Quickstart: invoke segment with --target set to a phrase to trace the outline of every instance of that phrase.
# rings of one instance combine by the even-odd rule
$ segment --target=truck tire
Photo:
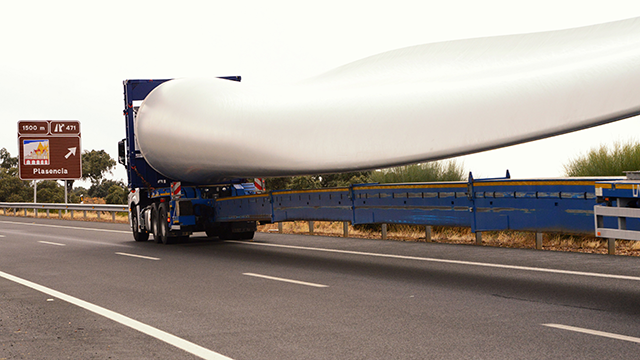
[[[237,240],[252,240],[254,237],[255,232],[253,231],[246,231],[248,232],[244,232],[236,233],[235,235]]]
[[[167,203],[160,203],[157,207],[157,226],[158,238],[157,242],[161,242],[166,245],[172,243],[176,238],[168,236],[170,233],[168,220],[169,208]]]
[[[217,230],[213,229],[206,229],[205,232],[208,238],[211,238],[218,237],[219,233]]]
[[[223,233],[220,235],[220,239],[225,240],[249,240],[253,239],[254,235],[254,231],[251,231],[247,232],[227,232]]]
[[[131,221],[133,236],[135,241],[138,242],[144,242],[148,241],[149,236],[149,232],[139,232],[138,229],[139,222],[136,210],[135,211],[135,208],[130,210],[131,217]]]
[[[159,237],[158,220],[158,204],[154,202],[151,206],[151,222],[150,226],[152,231],[151,231],[154,236],[154,239],[156,243],[160,243],[161,241]]]
[[[254,231],[237,232],[233,232],[230,225],[223,230],[221,232],[219,236],[220,240],[249,240],[253,239],[254,235]]]

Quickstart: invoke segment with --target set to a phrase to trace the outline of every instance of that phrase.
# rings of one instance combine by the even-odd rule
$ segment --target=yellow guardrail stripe
[[[216,199],[216,201],[236,200],[237,199],[245,199],[254,198],[267,197],[270,195],[268,194],[257,194],[255,195],[249,195],[237,196],[221,198]]]

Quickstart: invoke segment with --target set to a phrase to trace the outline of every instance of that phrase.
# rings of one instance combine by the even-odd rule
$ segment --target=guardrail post
[[[536,247],[534,247],[538,250],[540,250],[542,249],[543,237],[543,233],[538,232],[537,231],[535,235],[536,237]]]
[[[616,249],[616,245],[615,243],[616,239],[614,238],[608,238],[608,254],[611,255],[615,255]]]
[[[48,209],[46,209],[46,217],[49,218],[50,218],[50,210]]]
[[[74,210],[70,210],[71,218],[72,219],[74,219]]]
[[[278,231],[281,235],[283,232],[283,222],[278,222]]]
[[[309,229],[309,233],[311,236],[314,232],[314,221],[309,221],[308,223]]]
[[[61,219],[62,217],[62,211],[60,208],[58,211],[58,218]]]
[[[431,242],[432,240],[432,226],[427,225],[426,227],[425,225],[425,241],[427,242]]]
[[[114,211],[110,213],[112,214],[112,222],[115,222],[116,220],[116,212]]]
[[[482,245],[482,232],[476,231],[475,236],[476,239],[475,244],[478,245]]]
[[[343,224],[343,237],[348,237],[349,235],[349,223],[346,221],[344,221]]]
[[[83,216],[86,221],[87,216],[87,212],[85,209],[83,212]]]
[[[13,208],[13,216],[16,216],[17,212],[17,209],[15,208]]]
[[[382,235],[381,233],[382,240],[386,240],[387,238],[387,225],[388,224],[385,223],[381,224],[381,229]]]
[[[100,211],[96,211],[97,218],[100,219]]]
[[[27,210],[28,209],[24,208],[24,216],[27,217]]]

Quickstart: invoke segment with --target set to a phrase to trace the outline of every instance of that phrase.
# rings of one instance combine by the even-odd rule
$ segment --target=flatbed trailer
[[[594,235],[593,213],[596,203],[595,184],[604,178],[528,179],[472,179],[465,182],[447,182],[396,184],[366,184],[329,189],[273,191],[269,193],[217,199],[215,205],[216,221],[231,221],[248,219],[266,222],[278,222],[299,220],[312,221],[341,221],[353,224],[402,224],[436,226],[469,227],[474,232],[510,230],[547,233],[547,232]],[[608,219],[605,223],[612,227],[615,221]],[[633,223],[630,227],[640,229],[640,224]]]
[[[470,227],[473,232],[508,230],[581,234],[594,234],[594,207],[599,199],[597,182],[625,180],[620,178],[511,179],[508,172],[504,178],[476,179],[470,173],[468,181],[453,182],[391,184],[360,184],[347,187],[306,190],[281,190],[264,193],[257,192],[251,179],[236,179],[225,183],[209,185],[194,184],[167,178],[150,167],[136,145],[135,120],[137,105],[157,86],[168,80],[124,80],[126,137],[119,145],[119,162],[126,166],[128,175],[130,221],[135,241],[146,241],[152,233],[157,242],[167,243],[184,238],[195,232],[204,231],[209,236],[227,239],[249,239],[253,237],[257,222],[268,223],[299,220],[318,221],[340,221],[355,224],[399,224]],[[613,227],[618,224],[616,218],[602,218],[600,227]],[[625,230],[640,230],[640,222],[628,221]],[[224,79],[240,81],[240,77],[228,77]]]

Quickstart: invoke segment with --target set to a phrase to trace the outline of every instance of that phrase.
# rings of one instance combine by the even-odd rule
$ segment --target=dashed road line
[[[159,258],[146,256],[133,254],[118,252],[117,252],[114,254],[125,256],[137,258],[152,260],[153,260],[157,261],[162,259]]]
[[[593,277],[625,280],[640,281],[640,277],[623,275],[597,273],[576,271],[556,269],[531,267],[512,265],[486,263],[458,260],[441,259],[400,255],[343,250],[300,246],[253,242],[228,240],[225,242],[247,245],[274,247],[302,250],[347,254],[351,255],[372,256],[376,257],[423,261],[430,262],[451,264],[476,266],[492,268],[508,269],[559,274],[572,275]]]
[[[631,342],[640,343],[640,338],[600,331],[583,328],[559,324],[553,324],[541,324],[544,326],[570,331],[593,335],[614,339],[627,341]]]
[[[112,320],[143,333],[165,342],[201,358],[209,360],[232,360],[230,358],[218,353],[159,329],[153,327],[113,311],[52,289],[32,282],[0,271],[0,277],[28,287],[77,306]]]
[[[44,241],[38,241],[38,243],[40,243],[50,245],[62,246],[66,246],[66,244],[52,242]]]
[[[256,277],[261,278],[278,281],[296,284],[300,285],[304,285],[308,286],[321,288],[328,287],[328,285],[307,282],[289,279],[270,276],[252,273],[243,273],[243,275]]]

